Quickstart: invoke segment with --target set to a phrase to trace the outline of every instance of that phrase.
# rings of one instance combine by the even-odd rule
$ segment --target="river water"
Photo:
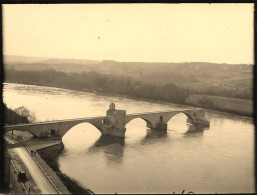
[[[126,139],[117,139],[102,137],[99,131],[93,126],[87,123],[80,124],[74,127],[64,135],[63,142],[65,147],[58,160],[61,171],[78,182],[82,186],[89,188],[96,193],[183,193],[187,193],[191,191],[195,193],[255,193],[254,182],[254,125],[251,119],[212,112],[205,113],[210,121],[210,128],[198,127],[188,124],[184,114],[177,114],[169,121],[167,134],[147,129],[146,122],[141,119],[135,119],[126,125]],[[122,97],[102,95],[56,88],[8,83],[4,85],[3,99],[9,108],[16,108],[23,105],[36,114],[38,121],[46,121],[98,116],[104,116],[111,102],[116,103],[116,109],[126,109],[128,114],[144,112],[176,110],[186,107],[179,105],[130,99]]]

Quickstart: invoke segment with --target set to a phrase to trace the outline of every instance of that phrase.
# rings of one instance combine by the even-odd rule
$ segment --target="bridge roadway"
[[[162,112],[154,112],[138,113],[130,114],[126,115],[126,111],[124,110],[109,109],[107,112],[107,116],[99,116],[95,117],[81,118],[43,122],[29,124],[25,124],[5,126],[5,132],[12,130],[20,130],[29,132],[37,137],[48,137],[51,130],[54,135],[63,136],[73,127],[81,123],[89,123],[93,125],[103,134],[113,135],[114,136],[125,137],[126,124],[130,121],[136,118],[140,118],[146,121],[147,127],[152,128],[157,128],[161,124],[166,124],[175,115],[179,113],[184,113],[188,118],[188,122],[193,124],[200,125],[208,125],[210,124],[208,120],[205,115],[205,111],[201,109],[186,109],[174,110]]]

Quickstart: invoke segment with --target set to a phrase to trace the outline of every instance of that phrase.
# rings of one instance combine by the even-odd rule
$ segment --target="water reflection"
[[[90,154],[103,152],[108,165],[116,164],[121,164],[124,156],[125,145],[127,144],[127,145],[131,144],[130,142],[126,142],[126,138],[117,137],[106,135],[101,135],[97,140],[92,146],[88,148],[88,153]],[[146,129],[146,135],[139,142],[140,145],[157,143],[166,142],[168,139],[168,131],[162,130],[150,129]],[[210,129],[207,127],[191,125],[190,125],[189,124],[188,129],[185,133],[183,133],[184,137],[188,137],[203,136],[204,131]]]
[[[101,135],[100,137],[88,150],[89,153],[96,153],[102,151],[103,151],[107,160],[108,164],[111,163],[121,163],[124,152],[125,139],[124,138],[111,136],[105,135]]]
[[[164,142],[167,137],[168,133],[167,135],[167,130],[161,130],[151,129],[147,129],[147,133],[145,137],[140,141],[140,144],[144,144],[158,142]]]
[[[202,137],[205,130],[209,130],[209,127],[207,127],[196,125],[189,125],[188,128],[187,132],[184,133],[184,136],[187,137],[199,136],[201,135]]]
[[[106,146],[112,144],[116,144],[116,143],[122,146],[124,146],[125,142],[125,139],[121,137],[118,137],[106,135],[101,135],[97,141],[95,142],[93,146],[89,148],[89,150],[93,150],[100,147]]]

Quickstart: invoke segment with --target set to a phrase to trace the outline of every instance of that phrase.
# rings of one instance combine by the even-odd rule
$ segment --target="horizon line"
[[[177,62],[157,61],[121,61],[110,59],[104,59],[100,60],[80,58],[67,58],[55,57],[37,56],[31,56],[19,55],[7,54],[3,54],[3,57],[6,56],[15,56],[20,57],[37,58],[46,58],[46,60],[82,60],[93,61],[97,61],[101,62],[108,61],[118,62],[125,63],[167,63],[165,64],[174,63],[180,64],[187,63],[202,63],[219,64],[236,65],[254,65],[254,62],[253,64],[249,62],[247,63],[236,63],[218,62],[200,61],[185,61]],[[3,59],[4,62],[4,58]]]

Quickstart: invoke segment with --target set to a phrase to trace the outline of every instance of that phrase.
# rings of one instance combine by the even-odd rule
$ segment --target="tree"
[[[21,116],[25,117],[31,122],[35,122],[36,120],[36,118],[35,113],[27,109],[26,107],[22,106],[17,108],[14,110],[14,111]]]

